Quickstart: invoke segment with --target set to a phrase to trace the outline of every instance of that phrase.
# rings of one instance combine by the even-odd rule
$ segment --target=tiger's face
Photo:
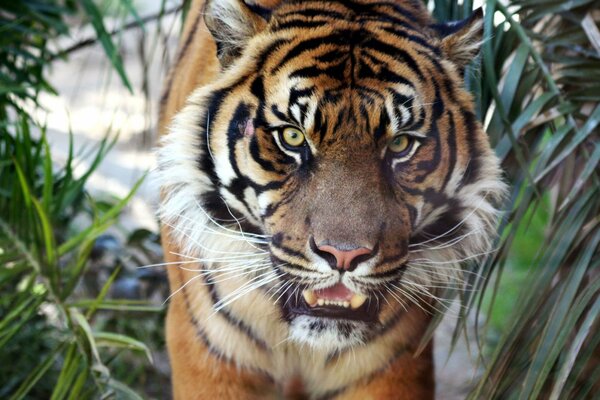
[[[455,26],[435,27],[417,2],[330,1],[324,6],[314,2],[288,1],[266,16],[239,0],[208,3],[206,23],[215,36],[223,69],[217,81],[195,93],[174,124],[161,151],[159,163],[163,193],[162,219],[171,225],[186,251],[207,260],[215,250],[222,254],[243,241],[254,248],[264,262],[245,268],[245,281],[273,302],[292,340],[321,348],[343,348],[365,342],[416,307],[433,310],[442,290],[459,289],[464,282],[463,262],[486,254],[490,249],[496,217],[495,204],[503,192],[498,163],[474,114],[471,98],[463,88],[462,74],[465,60],[474,55],[481,27],[480,14]],[[231,259],[214,257],[208,261],[217,275],[232,265]],[[224,237],[209,239],[205,233],[225,229]],[[182,165],[193,170],[187,177]]]

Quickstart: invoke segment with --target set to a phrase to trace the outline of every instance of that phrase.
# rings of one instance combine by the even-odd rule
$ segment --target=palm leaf
[[[585,0],[568,1],[516,0],[507,5],[502,1],[490,0],[486,3],[480,84],[474,83],[473,75],[467,79],[467,86],[474,91],[482,121],[487,121],[486,127],[513,190],[504,218],[499,227],[498,253],[480,267],[483,278],[470,282],[476,290],[461,298],[468,310],[457,324],[457,332],[462,330],[469,312],[479,313],[485,303],[490,320],[497,319],[495,304],[504,302],[502,281],[507,271],[522,270],[527,274],[516,289],[519,306],[509,315],[501,316],[505,326],[495,329],[499,339],[494,343],[486,339],[494,329],[488,326],[484,331],[483,357],[485,370],[470,398],[578,398],[592,392],[600,369],[593,355],[598,346],[598,275],[600,263],[600,183],[598,169],[600,158],[599,130],[600,118],[600,93],[597,74],[600,69],[600,52],[590,32],[597,31],[599,15],[591,11],[599,6],[599,1]],[[525,265],[514,265],[531,218],[541,208],[550,215],[542,222],[546,235],[537,246],[537,255]],[[443,2],[433,1],[434,15],[443,20],[456,20],[465,16],[457,1]]]

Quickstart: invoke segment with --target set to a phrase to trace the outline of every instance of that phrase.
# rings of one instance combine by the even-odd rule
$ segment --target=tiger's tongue
[[[316,290],[315,294],[320,298],[328,300],[343,301],[350,301],[354,293],[344,285],[341,282],[333,286],[323,289]]]

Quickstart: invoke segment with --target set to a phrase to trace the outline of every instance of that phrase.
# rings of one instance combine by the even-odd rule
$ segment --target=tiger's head
[[[489,254],[498,212],[495,206],[504,192],[498,162],[475,115],[471,97],[464,88],[463,70],[478,52],[482,29],[481,11],[462,22],[436,26],[418,1],[285,1],[271,11],[241,0],[212,0],[206,4],[205,21],[216,42],[221,71],[213,83],[197,90],[175,119],[159,153],[159,172],[162,194],[161,216],[182,253],[202,262],[208,283],[219,286],[220,299],[213,305],[216,311],[242,301],[245,294],[258,289],[276,309],[292,340],[319,348],[337,349],[355,345],[417,307],[431,309],[442,291],[463,286],[466,262]]]

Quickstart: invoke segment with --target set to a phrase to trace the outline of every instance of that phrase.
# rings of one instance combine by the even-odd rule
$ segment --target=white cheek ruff
[[[199,113],[193,111],[202,107],[190,104],[176,116],[170,129],[170,133],[164,136],[161,141],[161,146],[158,151],[158,166],[153,175],[154,181],[159,187],[161,198],[159,212],[159,216],[162,222],[172,227],[171,238],[181,246],[180,250],[186,253],[197,254],[194,243],[200,243],[202,229],[193,229],[199,226],[205,226],[208,220],[206,213],[197,205],[197,199],[209,190],[213,185],[209,177],[198,168],[199,160],[205,155],[201,149],[202,141],[198,134],[197,128],[200,121]]]
[[[235,229],[225,228],[211,218],[201,203],[202,196],[216,189],[208,174],[201,170],[201,160],[206,157],[211,157],[220,179],[223,172],[227,178],[231,167],[222,154],[227,154],[228,148],[213,147],[212,152],[208,146],[209,136],[198,127],[204,127],[202,121],[205,111],[201,101],[210,93],[210,88],[202,88],[193,93],[184,109],[176,115],[169,129],[169,133],[162,138],[158,154],[158,167],[153,173],[153,180],[160,190],[161,196],[159,211],[160,220],[170,228],[170,240],[174,241],[181,252],[187,256],[198,257],[201,253],[205,256],[212,251],[212,246],[218,247],[237,246],[240,240],[244,241],[253,235],[242,235],[234,223]],[[220,193],[227,207],[231,207],[255,224],[258,223],[239,200],[226,191]],[[226,229],[227,236],[216,234],[220,241],[211,239],[218,230]],[[245,197],[252,201],[252,196],[248,193]],[[206,115],[206,128],[210,118]],[[217,250],[218,254],[224,250]]]
[[[502,181],[497,159],[489,153],[486,157],[482,156],[480,170],[481,179],[464,186],[449,196],[460,201],[464,209],[457,224],[436,237],[431,237],[419,243],[409,244],[409,259],[402,283],[403,289],[416,296],[425,297],[433,297],[444,290],[460,290],[465,288],[467,275],[477,272],[466,271],[464,266],[469,263],[481,263],[496,251],[493,247],[496,239],[496,224],[501,212],[498,207],[505,196],[506,186]],[[446,208],[445,206],[431,212],[421,220],[419,229],[424,229],[438,217]],[[451,177],[450,183],[460,181],[455,177]],[[462,234],[457,237],[456,232],[460,230]],[[459,169],[455,174],[463,174]]]

